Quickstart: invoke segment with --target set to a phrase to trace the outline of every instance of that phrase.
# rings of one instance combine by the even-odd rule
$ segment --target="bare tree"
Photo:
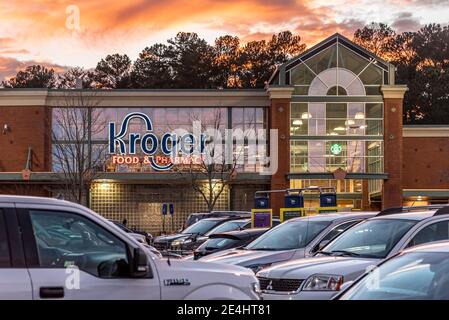
[[[103,131],[106,125],[101,108],[97,108],[100,100],[95,91],[84,92],[76,90],[66,92],[61,105],[53,109],[52,137],[53,143],[53,170],[61,174],[60,184],[63,188],[64,197],[72,201],[85,205],[89,205],[89,187],[103,169],[106,144],[92,145],[92,138],[95,137]]]
[[[204,199],[209,211],[212,211],[220,197],[236,177],[238,170],[244,163],[244,157],[245,145],[248,141],[250,133],[242,131],[239,135],[233,136],[231,132],[225,130],[225,116],[221,108],[214,109],[214,117],[209,123],[201,121],[198,115],[191,115],[191,119],[195,127],[195,122],[201,124],[201,132],[206,133],[205,147],[203,152],[194,152],[189,155],[182,155],[182,164],[175,164],[174,169],[187,184]]]

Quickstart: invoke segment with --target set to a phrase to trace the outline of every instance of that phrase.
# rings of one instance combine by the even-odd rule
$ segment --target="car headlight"
[[[303,287],[302,291],[339,291],[343,282],[343,276],[339,275],[332,275],[318,274],[312,276],[307,279]]]
[[[252,270],[255,274],[263,269],[271,266],[271,263],[267,263],[269,264],[263,264],[259,265],[259,264],[255,265],[251,265],[247,267]]]
[[[258,295],[262,294],[261,293],[260,285],[259,282],[254,282],[256,283],[252,283],[251,286],[252,291],[256,293]]]
[[[191,243],[193,241],[190,239],[184,239],[180,240],[176,240],[172,242],[172,246],[180,246]]]

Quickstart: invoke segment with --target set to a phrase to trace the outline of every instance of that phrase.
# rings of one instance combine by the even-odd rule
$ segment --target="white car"
[[[258,282],[253,273],[242,267],[221,265],[217,264],[164,259],[119,228],[113,225],[104,218],[83,206],[70,202],[48,198],[9,196],[0,196],[0,299],[187,299],[258,299]]]

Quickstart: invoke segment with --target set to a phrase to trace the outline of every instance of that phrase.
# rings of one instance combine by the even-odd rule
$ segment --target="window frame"
[[[6,248],[5,256],[1,258],[5,258],[5,264],[0,264],[0,269],[8,269],[12,267],[12,260],[13,262],[12,256],[11,243],[8,230],[8,224],[4,210],[4,208],[0,207],[0,242],[5,242]]]
[[[125,245],[129,268],[129,275],[120,277],[102,277],[97,274],[93,274],[85,270],[80,268],[80,271],[84,272],[96,278],[107,280],[130,279],[136,279],[130,275],[132,271],[134,259],[131,251],[131,245],[112,232],[88,217],[71,210],[55,208],[45,208],[41,207],[35,208],[29,207],[31,208],[17,208],[20,225],[22,229],[24,248],[27,267],[34,269],[66,269],[62,266],[54,267],[45,267],[41,266],[39,258],[37,245],[31,218],[31,211],[54,212],[77,216],[87,220],[109,234],[110,234]],[[144,279],[154,278],[152,267],[150,262],[148,263],[149,271],[148,276]]]
[[[341,226],[346,224],[353,223],[352,226],[351,226],[347,228],[342,232],[338,235],[330,240],[329,243],[333,241],[349,229],[353,227],[359,223],[365,220],[366,219],[360,218],[362,219],[357,219],[341,222],[337,224],[333,225],[330,225],[328,230],[323,232],[322,236],[316,241],[312,244],[310,249],[309,250],[309,254],[314,254],[319,250],[315,250],[316,248],[326,236],[337,228]]]
[[[423,245],[430,243],[442,241],[449,241],[449,236],[448,239],[438,240],[424,243],[412,246],[410,246],[411,241],[422,231],[426,228],[432,225],[439,223],[445,222],[449,225],[449,219],[447,218],[442,217],[442,218],[429,221],[425,221],[425,223],[419,225],[410,235],[406,240],[403,245],[403,248],[411,248],[416,246]]]

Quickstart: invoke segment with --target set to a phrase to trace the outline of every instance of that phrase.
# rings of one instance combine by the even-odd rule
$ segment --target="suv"
[[[161,259],[125,232],[89,209],[71,202],[48,198],[9,196],[0,196],[0,299],[196,299],[257,299],[258,282],[253,274],[244,268],[178,260]]]
[[[315,257],[281,264],[261,271],[257,274],[264,299],[330,299],[339,292],[343,283],[357,278],[367,270],[377,265],[383,260],[395,255],[404,249],[426,243],[449,239],[449,206],[426,206],[422,207],[402,207],[386,209],[373,218],[367,220],[353,227],[319,251]]]
[[[191,225],[179,233],[175,234],[160,236],[154,239],[153,246],[159,250],[170,250],[177,253],[184,254],[189,254],[201,244],[205,242],[208,238],[207,233],[211,231],[215,228],[229,221],[243,220],[247,217],[223,216],[222,217],[208,218],[203,219]]]
[[[368,218],[372,217],[377,213],[371,212],[360,212],[358,213],[325,213],[313,216],[309,216],[301,217],[289,220],[273,228],[265,233],[245,247],[223,251],[201,258],[200,261],[206,261],[232,264],[246,267],[251,269],[256,272],[274,263],[311,256],[330,241],[352,226]]]
[[[433,243],[414,247],[403,251],[397,255],[385,261],[376,268],[367,273],[337,296],[334,300],[449,300],[449,241],[445,241],[438,243]]]

